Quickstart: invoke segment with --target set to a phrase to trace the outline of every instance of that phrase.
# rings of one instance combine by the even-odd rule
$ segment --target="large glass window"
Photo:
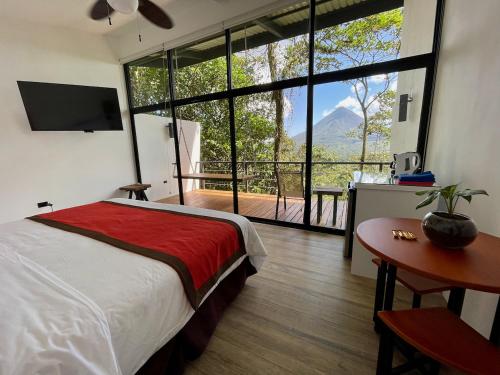
[[[308,53],[308,2],[302,2],[283,10],[260,18],[231,30],[232,47],[233,55],[232,59],[233,77],[233,84],[235,88],[299,77],[307,75]]]
[[[215,100],[200,103],[176,107],[177,125],[179,136],[180,160],[183,179],[184,199],[187,205],[224,211],[233,212],[232,184],[232,172],[228,100]]]
[[[315,73],[320,73],[382,62],[432,51],[433,29],[436,6],[436,0],[407,0],[398,7],[359,18],[359,14],[368,12],[362,1],[358,4],[349,6],[347,2],[340,2],[336,0],[316,0],[315,62]],[[386,8],[393,8],[392,4],[386,2],[380,6]],[[394,1],[396,7],[398,2]]]
[[[175,90],[177,99],[193,97],[200,95],[223,91],[227,89],[227,69],[225,51],[225,35],[222,33],[211,38],[174,49],[173,54],[173,60],[175,75]]]
[[[306,127],[306,87],[299,87],[291,89],[275,91],[239,97],[235,100],[237,167],[242,178],[238,186],[239,212],[247,216],[298,223],[303,223],[305,196],[304,192],[305,176],[305,149],[301,143]]]
[[[432,74],[435,60],[433,49],[437,0],[316,0],[312,2],[304,0],[231,28],[231,70],[229,78],[225,31],[171,50],[169,65],[166,52],[158,52],[127,64],[142,176],[144,183],[152,183],[151,199],[174,204],[183,196],[185,204],[230,212],[234,210],[233,170],[237,171],[238,212],[247,216],[338,229],[345,229],[347,211],[346,192],[348,183],[361,173],[388,176],[393,153],[420,151],[427,129],[426,121],[421,121],[422,104],[430,101],[430,85],[424,93],[425,74]],[[175,111],[183,192],[178,190],[173,133],[169,133],[171,118],[170,108]],[[314,54],[310,56],[310,3],[315,5]],[[312,144],[306,144],[308,104],[313,112]],[[311,180],[306,182],[306,156],[312,153]],[[307,98],[307,83],[313,84],[313,98]],[[313,76],[308,76],[309,57],[313,58]],[[169,82],[168,65],[173,67],[174,82]],[[233,124],[237,142],[231,143],[231,129]],[[407,72],[408,62],[419,68]],[[164,109],[152,113],[150,105]],[[234,113],[234,124],[228,116],[232,109]],[[347,81],[338,81],[340,77],[353,77]],[[236,153],[236,163],[232,162],[232,151]],[[172,89],[176,98],[168,97]],[[232,82],[232,87],[228,87],[228,77]],[[364,68],[343,71],[355,67]]]
[[[168,66],[165,52],[159,52],[128,64],[128,71],[130,79],[130,94],[133,107],[139,107],[164,102],[169,100]]]
[[[390,175],[390,164],[394,153],[416,151],[425,76],[425,69],[363,77],[354,80],[317,85],[314,90],[314,106],[312,191],[311,224],[345,229],[347,211],[346,198],[348,183],[354,180],[355,173],[363,173],[375,179],[387,180]]]

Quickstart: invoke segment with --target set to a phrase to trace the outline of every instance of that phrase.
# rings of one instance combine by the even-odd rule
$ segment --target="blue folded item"
[[[428,171],[426,171],[426,172],[414,174],[403,174],[399,176],[399,180],[401,181],[416,182],[435,182],[435,177],[432,172]]]

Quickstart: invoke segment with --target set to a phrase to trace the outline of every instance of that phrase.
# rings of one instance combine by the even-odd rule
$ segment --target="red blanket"
[[[197,308],[205,295],[217,281],[220,276],[237,260],[246,253],[241,229],[236,223],[223,219],[121,204],[112,202],[100,202],[35,216],[28,219],[67,231],[80,234],[112,245],[116,247],[164,262],[173,268],[181,279],[187,296],[193,308]]]

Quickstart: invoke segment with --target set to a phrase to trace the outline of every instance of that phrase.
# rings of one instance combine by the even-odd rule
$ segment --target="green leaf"
[[[440,189],[440,192],[444,199],[448,200],[448,199],[454,195],[458,184],[453,184],[455,185],[450,185]]]
[[[418,196],[422,196],[428,194],[430,195],[432,193],[438,191],[436,190],[426,190],[422,191],[419,191],[414,193]]]
[[[457,196],[466,197],[470,197],[474,195],[487,195],[488,197],[488,193],[484,190],[477,190],[465,189],[465,190],[457,192],[456,194]]]
[[[418,209],[426,206],[430,204],[439,196],[439,192],[437,191],[431,191],[433,192],[426,197],[428,198],[426,198],[416,206],[416,209]]]
[[[468,201],[469,205],[471,203],[472,197],[471,195],[460,195],[456,194],[459,196]]]

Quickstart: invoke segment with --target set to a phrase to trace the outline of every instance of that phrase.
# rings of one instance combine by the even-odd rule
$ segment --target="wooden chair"
[[[412,308],[420,308],[422,295],[441,292],[449,290],[453,287],[452,286],[436,281],[423,277],[402,269],[398,269],[396,279],[407,288],[413,292]],[[381,260],[378,257],[371,260],[379,268],[381,264]],[[378,306],[374,307],[375,314],[382,309],[382,305]],[[380,299],[376,295],[376,301]]]
[[[383,375],[403,372],[392,368],[392,362],[394,342],[397,337],[401,339],[424,355],[433,360],[452,367],[469,374],[493,375],[500,374],[500,350],[498,346],[486,339],[465,323],[456,315],[446,308],[426,308],[398,311],[380,311],[378,316],[382,323],[377,366],[377,375]],[[431,369],[431,373],[437,373],[439,369]]]
[[[276,175],[278,191],[277,192],[277,196],[275,216],[276,221],[278,217],[279,201],[282,196],[284,200],[284,208],[286,212],[287,206],[287,197],[292,198],[298,198],[305,199],[304,177],[303,168],[299,171],[287,171],[276,168]]]

